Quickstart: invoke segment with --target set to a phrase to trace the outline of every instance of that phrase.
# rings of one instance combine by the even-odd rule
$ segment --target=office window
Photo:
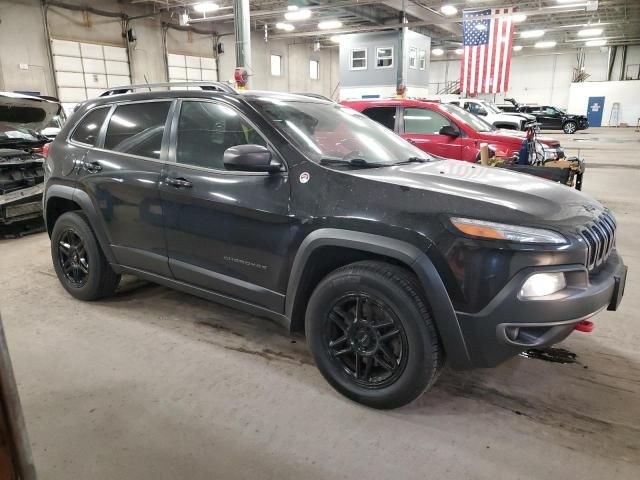
[[[119,105],[114,112],[110,119],[105,138],[104,145],[105,149],[123,153],[158,159],[160,158],[162,140],[167,116],[171,102],[142,102],[130,104]]]
[[[376,50],[376,68],[391,68],[393,65],[393,47],[378,47]]]
[[[367,69],[367,49],[351,49],[350,66],[350,70],[363,70]]]
[[[425,70],[426,66],[426,51],[422,50],[420,50],[419,53],[419,69],[421,70]]]
[[[273,55],[273,53],[270,57],[271,73],[272,76],[281,76],[282,74],[282,57],[279,55]]]
[[[309,67],[309,71],[310,79],[314,80],[318,80],[319,78],[319,61],[315,60],[310,60]]]
[[[417,67],[417,49],[414,47],[410,47],[409,50],[408,60],[408,64],[409,68],[414,69],[418,68]]]

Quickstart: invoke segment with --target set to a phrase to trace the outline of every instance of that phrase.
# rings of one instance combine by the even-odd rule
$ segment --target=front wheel
[[[577,128],[577,124],[576,123],[572,121],[568,121],[563,125],[563,129],[564,133],[568,134],[572,134],[576,132]]]
[[[113,271],[106,259],[85,216],[81,213],[73,211],[65,213],[58,218],[52,230],[51,239],[51,253],[55,271],[63,287],[74,297],[83,300],[94,300],[114,294],[121,277]]]
[[[336,270],[323,279],[312,294],[306,313],[306,333],[309,346],[318,367],[325,378],[336,390],[355,401],[375,408],[388,409],[402,406],[417,398],[435,382],[442,365],[444,356],[426,301],[416,278],[412,273],[400,267],[382,262],[365,261],[351,264]]]

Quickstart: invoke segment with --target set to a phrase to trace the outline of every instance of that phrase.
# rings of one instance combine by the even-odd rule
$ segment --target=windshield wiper
[[[364,159],[360,158],[343,159],[339,158],[320,158],[320,164],[325,165],[345,165],[358,168],[375,168],[384,166],[388,166],[391,164],[373,163],[368,162]]]
[[[400,165],[414,163],[424,163],[428,161],[428,159],[426,159],[419,157],[410,157],[405,160],[394,163],[390,165]]]

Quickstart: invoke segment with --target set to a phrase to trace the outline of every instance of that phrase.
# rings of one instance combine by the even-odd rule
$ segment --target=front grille
[[[581,232],[583,238],[587,246],[587,259],[586,263],[589,271],[598,267],[607,260],[612,251],[615,247],[616,235],[616,222],[613,216],[610,212],[606,211],[594,221],[587,224]]]

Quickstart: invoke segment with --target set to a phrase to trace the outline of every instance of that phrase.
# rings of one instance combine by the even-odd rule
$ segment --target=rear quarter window
[[[109,111],[110,107],[99,107],[84,116],[74,129],[70,139],[77,142],[93,146],[95,146],[99,136],[100,130]]]

